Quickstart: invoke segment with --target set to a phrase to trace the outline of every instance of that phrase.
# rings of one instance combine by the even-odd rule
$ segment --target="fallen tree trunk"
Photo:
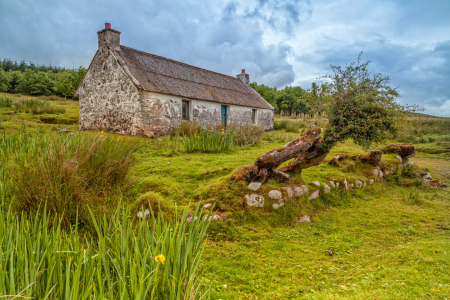
[[[255,162],[257,169],[256,175],[252,180],[260,180],[265,182],[271,178],[274,174],[275,169],[284,162],[293,158],[304,157],[309,157],[314,160],[314,154],[317,150],[321,140],[320,136],[321,128],[314,125],[311,126],[302,134],[300,138],[292,141],[280,148],[264,154],[257,158]],[[284,167],[281,171],[277,171],[278,175],[288,178],[287,176],[283,176],[282,172],[286,172]],[[288,171],[292,171],[289,168]]]
[[[286,172],[301,173],[303,169],[318,165],[325,159],[329,152],[324,150],[319,146],[322,142],[322,138],[317,136],[314,141],[312,146],[306,151],[297,156],[295,159],[286,166],[280,169],[281,171]]]
[[[413,145],[412,144],[404,143],[401,143],[397,144],[391,144],[387,146],[382,149],[382,153],[396,153],[403,159],[407,159],[412,157],[415,156],[415,149]]]
[[[357,161],[361,161],[366,162],[374,166],[379,166],[381,159],[382,155],[382,151],[377,151],[371,150],[370,152],[357,155],[338,154],[329,161],[328,164],[334,164],[340,167],[341,167],[339,160],[347,159],[351,159]]]

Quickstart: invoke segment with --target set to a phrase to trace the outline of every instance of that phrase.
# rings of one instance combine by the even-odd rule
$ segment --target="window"
[[[257,110],[256,109],[252,109],[252,124],[255,124],[256,122],[256,112]]]
[[[185,120],[189,120],[189,101],[182,100],[182,119]]]

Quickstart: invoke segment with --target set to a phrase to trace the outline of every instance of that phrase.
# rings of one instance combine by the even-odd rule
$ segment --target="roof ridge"
[[[120,47],[124,47],[136,52],[139,52],[144,54],[153,56],[164,60],[182,65],[190,67],[204,71],[210,72],[216,74],[234,79],[241,81],[241,80],[235,77],[228,75],[216,72],[206,69],[198,67],[185,63],[171,59],[161,56],[143,51],[132,48],[122,45],[120,45]]]

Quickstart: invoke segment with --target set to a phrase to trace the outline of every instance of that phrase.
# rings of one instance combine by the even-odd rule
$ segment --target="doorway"
[[[222,105],[221,106],[221,117],[223,126],[227,126],[227,120],[228,110],[228,106]]]

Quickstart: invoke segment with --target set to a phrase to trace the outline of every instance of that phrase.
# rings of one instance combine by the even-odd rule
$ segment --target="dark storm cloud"
[[[102,29],[105,22],[111,22],[113,28],[122,32],[121,39],[124,45],[232,76],[245,68],[252,81],[282,88],[287,85],[300,85],[306,89],[318,76],[331,73],[329,64],[342,65],[355,61],[359,53],[363,51],[363,60],[371,60],[370,70],[390,75],[393,86],[399,86],[400,103],[419,104],[430,113],[450,116],[450,43],[450,1],[390,0],[373,1],[341,0],[313,1],[291,0],[234,0],[212,1],[184,0],[165,1],[147,0],[126,1],[118,0],[93,0],[89,1],[71,0],[0,0],[0,58],[23,59],[41,64],[54,64],[69,67],[88,66],[97,48],[97,31]]]
[[[92,1],[88,2],[70,1],[34,1],[10,2],[2,1],[0,16],[6,29],[0,36],[0,57],[7,57],[17,60],[25,59],[42,64],[51,63],[70,67],[87,66],[94,54],[97,47],[97,31],[101,29],[104,22],[111,22],[113,28],[122,32],[121,38],[124,45],[229,75],[235,75],[244,67],[251,76],[251,80],[259,80],[264,77],[270,77],[277,86],[287,85],[293,82],[295,75],[290,64],[286,60],[291,47],[282,43],[268,46],[263,45],[263,26],[271,21],[270,27],[285,26],[290,22],[280,22],[280,16],[292,17],[294,23],[298,22],[300,12],[288,5],[276,4],[267,19],[255,17],[250,18],[247,11],[239,11],[241,5],[237,3],[221,4],[183,1],[136,1],[132,2],[112,1]],[[267,3],[260,3],[258,7],[269,7]],[[281,32],[287,28],[280,28]]]

